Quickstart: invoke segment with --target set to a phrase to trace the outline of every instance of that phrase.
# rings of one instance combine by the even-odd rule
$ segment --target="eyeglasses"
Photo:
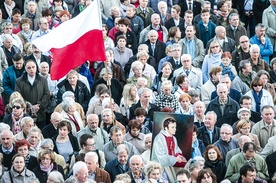
[[[253,85],[253,87],[257,87],[258,86],[262,87],[262,85]]]
[[[12,108],[14,109],[17,108],[15,109],[20,109],[22,107],[20,106],[13,105]]]
[[[211,48],[211,49],[215,48],[219,48],[219,46],[217,45],[212,47]]]
[[[86,144],[86,146],[95,146],[97,144],[95,143],[91,144]]]
[[[223,135],[225,134],[226,135],[231,135],[233,133],[221,132],[219,133]]]
[[[52,161],[51,160],[50,158],[46,158],[42,157],[41,160],[42,161],[46,161],[44,160],[48,161]]]
[[[10,29],[11,30],[13,28],[5,28],[6,30]]]

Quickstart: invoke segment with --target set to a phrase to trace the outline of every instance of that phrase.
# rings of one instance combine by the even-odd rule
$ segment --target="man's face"
[[[250,63],[246,63],[248,64],[245,64],[245,68],[242,68],[243,73],[251,73],[252,71],[252,67]]]
[[[258,59],[260,55],[260,53],[258,49],[253,49],[250,53],[251,58],[254,60]]]
[[[181,55],[181,48],[180,47],[176,47],[173,51],[173,57],[177,59],[179,59]]]
[[[231,82],[230,78],[221,78],[220,81],[220,83],[226,84],[228,89],[228,91],[231,87]]]
[[[255,154],[255,151],[251,151],[250,150],[246,151],[245,153],[243,153],[246,160],[252,160]]]
[[[160,23],[160,16],[156,14],[155,14],[153,15],[152,15],[151,19],[151,23],[154,25],[159,25]],[[156,34],[158,35],[157,32]]]
[[[126,164],[127,164],[128,159],[128,155],[127,151],[123,151],[119,153],[118,152],[118,156],[117,154],[118,161],[121,165]]]
[[[30,61],[26,64],[25,69],[26,71],[29,76],[31,77],[35,76],[36,72],[37,72],[37,68],[35,63],[31,61]]]
[[[150,100],[150,92],[149,91],[146,91],[141,95],[140,99],[141,103],[145,104],[149,104]]]
[[[243,37],[245,36],[241,37],[239,41],[240,43],[241,48],[244,50],[250,49],[249,48],[249,41],[248,37]]]
[[[13,43],[12,39],[7,38],[3,43],[3,44],[7,49],[11,49],[13,45]]]
[[[172,8],[171,11],[171,16],[175,19],[177,19],[179,16],[180,12],[176,12],[178,11]]]
[[[201,18],[203,22],[207,22],[208,21],[210,17],[210,13],[206,12],[207,13],[201,13]]]
[[[49,23],[48,23],[47,19],[42,19],[39,26],[42,31],[46,31],[49,27]]]
[[[256,177],[256,171],[252,172],[251,171],[247,171],[246,176],[243,176],[242,174],[242,182],[245,183],[254,183],[254,181]]]
[[[187,174],[181,174],[176,177],[177,181],[177,183],[190,183],[191,181],[190,177],[189,180],[186,175]]]
[[[251,110],[252,104],[252,100],[250,99],[243,99],[242,104],[239,105],[243,108],[246,108],[250,110]]]
[[[35,12],[36,10],[36,4],[34,3],[28,3],[28,8],[29,12]]]
[[[89,129],[93,130],[97,130],[99,121],[98,116],[94,115],[90,115],[87,119],[87,124],[89,128]]]
[[[185,30],[186,37],[189,39],[192,39],[193,38],[195,34],[195,30],[194,30],[193,26],[187,26]]]
[[[22,69],[23,67],[24,60],[22,59],[21,59],[17,61],[13,61],[15,69],[18,70]]]
[[[208,9],[210,12],[211,8],[211,4],[204,4],[203,9]]]
[[[258,38],[259,36],[259,38],[265,35],[265,27],[261,28],[260,28],[256,30],[256,34]]]
[[[49,72],[49,67],[48,63],[44,62],[42,62],[40,66],[40,73],[43,75],[47,75]]]
[[[221,39],[225,39],[226,35],[226,29],[225,28],[221,28],[217,31],[217,35],[216,33],[217,37],[219,37]]]
[[[123,39],[119,39],[117,42],[119,48],[124,48],[126,45],[126,40],[122,38]]]
[[[194,105],[194,111],[197,116],[203,116],[205,111],[205,107],[204,103],[196,103],[198,104]]]
[[[161,14],[164,15],[166,14],[167,10],[167,6],[164,4],[160,4],[162,5],[159,5],[158,9]]]
[[[14,14],[16,15],[12,15],[12,18],[14,22],[16,22],[20,21],[21,15],[22,14]]]
[[[228,91],[227,87],[221,87],[217,89],[217,94],[220,100],[224,102],[227,100],[228,92]]]
[[[185,56],[181,58],[181,62],[184,68],[184,69],[189,70],[191,66],[191,62],[192,63],[190,58],[191,57]]]
[[[239,17],[237,16],[232,16],[232,17],[229,21],[230,25],[234,26],[232,27],[237,27],[239,24]]]
[[[130,164],[130,168],[133,173],[136,174],[140,174],[141,170],[143,166],[143,162],[141,161],[142,160],[136,157],[133,157],[131,160]]]
[[[273,123],[274,119],[274,112],[272,108],[267,108],[263,109],[263,110],[261,115],[264,121],[265,122],[270,125],[271,124]]]
[[[88,168],[86,167],[82,167],[76,175],[75,173],[75,176],[78,182],[84,183],[88,181]]]
[[[214,115],[212,114],[207,113],[204,119],[204,126],[205,124],[206,128],[211,129],[213,129],[216,122]]]
[[[10,149],[12,147],[13,139],[12,134],[8,132],[4,132],[1,136],[1,142],[2,146],[6,149]]]
[[[139,0],[139,3],[142,8],[146,8],[148,3],[148,0]]]
[[[168,127],[165,127],[165,130],[171,135],[175,135],[176,131],[176,125],[177,127],[176,123],[169,123]]]
[[[132,9],[134,8],[128,7],[127,6],[126,15],[131,18],[135,15],[135,11]]]
[[[122,131],[117,131],[119,132],[114,132],[112,136],[111,135],[111,140],[112,140],[114,144],[118,144],[118,145],[122,143],[123,139],[123,136]]]
[[[60,123],[62,118],[61,115],[57,114],[58,115],[54,115],[51,119],[51,123],[52,123],[54,127],[58,127],[57,126],[59,123],[59,121]]]
[[[84,149],[86,152],[90,152],[94,150],[95,148],[95,140],[92,138],[88,138],[86,142],[86,146],[85,144]]]
[[[194,14],[185,13],[184,18],[186,24],[188,25],[192,25],[193,15]]]
[[[220,136],[223,141],[228,142],[229,142],[232,135],[230,128],[226,126],[222,126],[220,132]]]
[[[93,173],[95,170],[97,166],[97,164],[94,160],[94,157],[90,156],[89,156],[85,158],[85,162],[87,166],[88,170],[89,173]]]

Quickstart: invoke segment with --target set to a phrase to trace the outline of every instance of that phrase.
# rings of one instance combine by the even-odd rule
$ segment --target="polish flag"
[[[53,59],[51,69],[51,79],[56,80],[61,78],[67,74],[70,70],[82,64],[87,61],[105,61],[106,59],[104,46],[104,42],[102,32],[101,13],[100,15],[98,0],[94,0],[86,9],[74,18],[61,24],[55,29],[49,33],[43,36],[32,41],[33,44],[43,52],[51,51]]]

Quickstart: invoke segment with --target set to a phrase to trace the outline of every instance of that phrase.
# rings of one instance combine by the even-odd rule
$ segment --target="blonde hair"
[[[211,42],[209,47],[208,52],[209,58],[211,56],[212,52],[212,50],[211,50],[214,44],[218,44],[220,49],[220,53],[222,51],[221,44],[220,46],[219,42],[214,40],[214,41]]]
[[[132,89],[137,86],[133,85],[135,84],[127,84],[124,86],[123,93],[123,98],[125,106],[129,107],[136,102],[136,98],[132,98],[130,94]]]
[[[24,99],[20,93],[16,91],[14,92],[10,95],[9,104],[9,106],[12,107],[12,101],[17,98],[20,99],[22,99],[24,102]]]

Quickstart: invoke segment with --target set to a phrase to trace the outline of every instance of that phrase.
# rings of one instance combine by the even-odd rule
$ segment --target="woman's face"
[[[29,146],[25,145],[18,148],[18,154],[22,155],[22,157],[23,155],[25,159],[28,155],[29,154],[29,150],[28,147]]]
[[[170,95],[172,90],[172,87],[170,86],[164,86],[162,89],[163,94],[166,95]]]
[[[126,44],[126,40],[124,39],[119,39],[117,43],[119,48],[125,48]]]
[[[57,6],[62,6],[62,1],[54,1],[55,8]]]
[[[16,157],[13,162],[13,166],[15,170],[15,171],[20,172],[22,172],[24,170],[25,166],[25,161],[23,157]]]
[[[160,177],[160,169],[154,169],[151,173],[150,171],[149,178],[155,179],[153,180],[158,180]]]
[[[197,136],[196,132],[193,132],[192,139],[192,143],[194,143],[196,141],[197,137]]]
[[[100,93],[100,98],[101,102],[106,98],[110,97],[111,96],[107,93],[102,93],[101,95]]]
[[[60,16],[61,22],[63,22],[68,21],[70,18],[68,15],[64,14],[61,18]]]
[[[109,74],[105,74],[102,76],[105,81],[113,79],[112,78],[112,74],[108,73]]]
[[[106,60],[105,64],[108,65],[111,63],[111,59],[112,59],[111,55],[109,51],[106,51]]]
[[[69,133],[69,131],[67,127],[68,126],[64,126],[60,128],[59,129],[59,135],[63,138],[67,137]]]
[[[31,145],[37,145],[39,141],[39,132],[31,132],[29,135],[28,140]]]
[[[6,26],[3,30],[4,33],[7,34],[12,34],[12,26]]]
[[[210,48],[211,49],[211,53],[217,54],[218,53],[221,51],[220,45],[218,43],[214,43]]]
[[[228,67],[231,61],[231,59],[226,57],[227,58],[222,58],[222,62],[223,66],[227,67],[227,65]]]
[[[49,23],[51,21],[52,17],[50,14],[49,16],[45,16],[45,17]]]
[[[22,30],[26,32],[30,30],[30,24],[29,23],[25,23],[23,24],[22,25]]]
[[[131,88],[130,93],[130,94],[132,98],[136,98],[137,92],[137,88],[135,86]]]
[[[262,84],[255,84],[257,85],[253,85],[253,90],[258,93],[259,92],[261,91],[263,87],[262,88]]]
[[[203,169],[199,166],[197,167],[195,167],[190,173],[192,174],[190,175],[196,178],[198,177],[198,174],[200,170],[201,170]]]
[[[147,62],[147,57],[145,56],[140,56],[138,60],[144,64],[144,66]]]
[[[133,69],[134,74],[135,78],[136,76],[137,78],[142,77],[142,68],[141,67],[137,67]]]
[[[264,85],[268,83],[269,80],[267,75],[266,74],[262,74],[260,77],[260,78],[262,81]]]
[[[253,60],[257,60],[259,58],[260,54],[259,50],[255,49],[253,50],[252,50],[251,54],[250,52],[251,57]]]
[[[240,133],[243,135],[249,135],[250,131],[250,124],[246,125],[240,128]]]
[[[124,35],[127,31],[128,26],[127,28],[127,26],[123,24],[119,24],[119,28],[120,32],[124,33]]]
[[[107,30],[105,26],[103,26],[102,29],[102,33],[104,37],[107,35]]]
[[[103,122],[108,125],[111,125],[113,120],[112,117],[112,113],[111,115],[109,111],[108,111],[104,113],[103,112],[102,118]]]
[[[183,98],[180,103],[181,107],[185,110],[188,110],[190,106],[190,100],[187,98]]]
[[[22,105],[16,102],[14,102],[12,106],[12,113],[15,117],[19,117],[23,112],[24,110],[25,109],[20,106]]]
[[[162,68],[162,72],[164,77],[169,77],[172,72],[172,70],[170,66],[168,65],[166,65],[166,66]]]
[[[217,153],[214,148],[211,148],[210,150],[209,148],[208,155],[209,160],[213,161],[217,160],[218,155],[217,154]]]
[[[151,149],[152,141],[152,137],[147,137],[145,141],[145,145],[146,149]]]
[[[202,179],[201,178],[201,183],[212,183],[212,177],[207,173],[205,174],[204,175]]]
[[[178,28],[175,34],[176,39],[177,38],[181,38],[181,32]]]
[[[138,115],[140,116],[136,116],[136,120],[141,124],[143,124],[146,117],[143,115]]]
[[[43,157],[39,160],[41,161],[40,164],[47,167],[51,164],[51,158],[49,154],[45,154],[44,157]]]
[[[74,74],[70,74],[67,79],[68,79],[69,84],[72,86],[76,86],[77,84],[78,77]]]
[[[112,10],[114,11],[112,12],[114,17],[116,17],[114,18],[120,17],[120,10],[118,9],[114,9],[116,10]]]
[[[130,132],[133,137],[138,137],[140,133],[140,129],[136,128],[132,128]]]
[[[182,88],[186,88],[185,89],[189,87],[189,81],[187,77],[186,76],[183,82],[179,84]]]

